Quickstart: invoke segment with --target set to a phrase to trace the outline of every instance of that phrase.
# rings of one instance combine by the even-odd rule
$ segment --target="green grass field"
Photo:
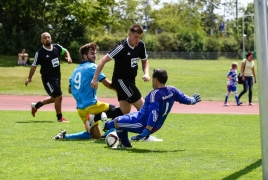
[[[55,141],[50,139],[61,129],[65,129],[70,133],[78,132],[82,130],[82,123],[75,112],[66,112],[65,115],[71,120],[70,123],[56,123],[49,112],[38,112],[37,117],[32,118],[29,112],[21,111],[1,111],[0,172],[0,179],[25,179],[29,180],[44,179],[181,179],[185,180],[202,179],[208,180],[229,179],[243,179],[248,180],[262,179],[259,122],[257,115],[204,115],[170,114],[165,124],[161,130],[156,133],[157,137],[163,138],[164,142],[135,142],[132,149],[122,150],[114,150],[107,148],[104,142],[99,140],[81,141]]]
[[[70,123],[56,123],[55,113],[40,111],[34,119],[28,111],[0,111],[1,140],[0,145],[0,179],[9,180],[24,179],[28,180],[45,179],[153,179],[206,180],[231,180],[238,179],[245,180],[262,179],[259,115],[212,115],[170,114],[163,128],[156,133],[157,137],[165,139],[164,141],[147,143],[134,141],[132,149],[122,150],[113,150],[108,148],[103,141],[96,140],[82,141],[55,141],[50,139],[62,129],[66,129],[68,133],[84,131],[80,118],[76,112],[63,112]],[[217,101],[223,101],[226,90],[226,74],[230,68],[231,60],[208,61],[164,60],[150,60],[150,69],[159,68],[167,69],[169,76],[168,84],[173,85],[189,95],[196,92],[201,94],[202,100]],[[25,88],[24,84],[29,72],[29,67],[21,67],[16,65],[16,57],[0,56],[0,94],[41,95],[46,95],[42,85],[39,72],[35,73],[32,83]],[[62,62],[62,87],[65,95],[67,95],[68,79],[76,64],[69,65]],[[137,83],[144,97],[151,89],[151,83],[143,83],[139,77]],[[100,85],[97,97],[115,97],[114,93]],[[104,72],[110,79],[114,64],[111,62],[105,66]],[[253,103],[258,101],[258,88],[256,84],[254,88]],[[242,101],[247,101],[246,94]],[[138,77],[142,76],[140,68]],[[230,101],[234,99],[231,94]]]
[[[219,60],[215,61],[209,60],[149,60],[150,66],[150,74],[154,68],[160,68],[168,70],[169,79],[167,83],[169,85],[173,85],[188,95],[192,95],[194,92],[201,94],[202,100],[211,101],[224,101],[225,94],[227,90],[227,80],[226,76],[233,60]],[[32,81],[27,87],[23,84],[27,79],[30,67],[22,67],[17,65],[16,57],[4,56],[0,56],[0,85],[1,83],[0,94],[9,94],[32,95],[47,95],[42,84],[38,67],[33,77]],[[62,90],[64,96],[69,96],[67,91],[68,87],[68,80],[77,64],[68,65],[65,61],[61,63],[62,81]],[[152,89],[151,82],[143,82],[141,78],[143,74],[140,65],[138,72],[139,72],[136,81],[137,85],[143,96],[147,95]],[[98,97],[116,97],[116,94],[112,91],[106,88],[101,84],[98,90]],[[108,79],[112,79],[113,65],[113,61],[106,63],[103,71],[106,75]],[[253,89],[253,103],[258,101],[258,84],[254,84]],[[242,102],[248,102],[247,95],[246,93],[241,99]],[[230,94],[229,102],[230,101],[236,102],[232,94]],[[242,85],[238,85],[238,93],[242,91]],[[240,66],[241,60],[236,61]],[[255,60],[256,66],[256,73],[257,71],[257,63]]]

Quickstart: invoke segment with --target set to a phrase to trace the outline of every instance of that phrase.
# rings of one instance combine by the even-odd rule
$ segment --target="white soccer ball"
[[[108,147],[112,148],[117,146],[119,143],[119,139],[116,132],[112,132],[110,133],[106,136],[105,141]]]

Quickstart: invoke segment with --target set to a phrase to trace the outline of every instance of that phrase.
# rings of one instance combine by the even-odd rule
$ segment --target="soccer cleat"
[[[67,120],[66,119],[62,117],[61,119],[58,119],[58,122],[67,122]]]
[[[101,115],[101,119],[103,123],[103,131],[105,132],[108,130],[106,129],[105,128],[105,123],[109,121],[108,120],[107,116],[105,112],[102,112]]]
[[[61,130],[57,135],[52,138],[53,140],[64,139],[65,139],[65,136],[67,132],[65,131],[67,130]]]
[[[35,112],[36,114],[37,110],[35,107],[36,103],[32,102],[34,103],[31,103],[31,113],[34,118],[35,116]]]
[[[239,102],[238,101],[237,106],[241,106],[239,105],[243,104],[243,102]]]
[[[87,120],[85,126],[87,132],[90,132],[90,130],[93,126],[95,123],[94,119],[95,115],[89,114],[87,116]]]
[[[144,142],[161,142],[164,140],[156,137],[157,136],[150,136],[152,135],[148,136],[142,139],[141,141]]]
[[[131,143],[130,146],[125,146],[121,143],[118,145],[111,148],[114,149],[123,149],[132,148],[132,147]]]

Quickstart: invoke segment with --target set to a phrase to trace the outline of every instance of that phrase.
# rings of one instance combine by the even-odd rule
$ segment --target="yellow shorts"
[[[109,109],[109,104],[107,103],[97,101],[97,103],[84,109],[80,109],[78,108],[77,110],[80,117],[84,124],[86,124],[87,119],[87,115],[90,114],[98,114],[102,112],[108,111]],[[95,122],[95,124],[93,126],[99,123],[97,122]]]

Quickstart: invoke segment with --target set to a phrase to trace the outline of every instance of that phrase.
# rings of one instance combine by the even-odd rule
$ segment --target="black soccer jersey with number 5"
[[[125,39],[117,44],[112,51],[109,52],[108,55],[111,58],[115,60],[115,62],[113,74],[113,79],[127,79],[134,80],[137,75],[138,65],[139,59],[144,60],[146,60],[148,57],[146,50],[145,45],[141,40],[138,44],[138,45],[133,48],[130,46],[127,39]]]
[[[63,48],[63,47],[57,44],[52,44],[52,49],[46,49],[44,46],[42,47],[36,52],[33,64],[32,65],[34,66],[41,65],[40,71],[41,75],[45,77],[50,76],[56,76],[60,77],[60,58],[59,58],[62,52]]]

